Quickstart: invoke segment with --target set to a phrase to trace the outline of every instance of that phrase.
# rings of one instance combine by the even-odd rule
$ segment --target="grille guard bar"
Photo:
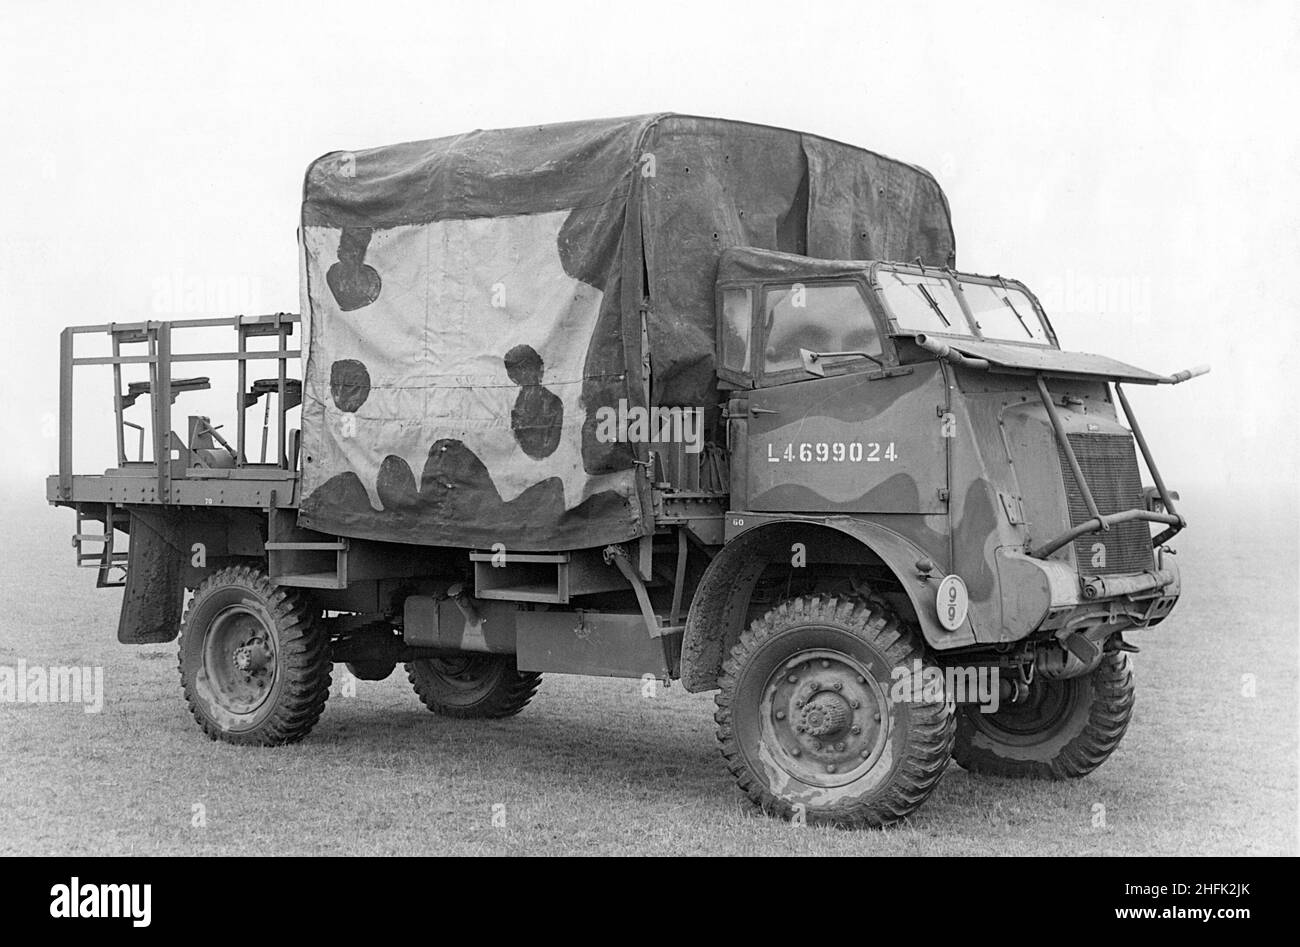
[[[1115,389],[1123,411],[1148,469],[1152,475],[1165,513],[1136,508],[1109,514],[1100,513],[1066,434],[1063,423],[1050,396],[1042,375],[1035,378],[1041,400],[1051,422],[1055,435],[1091,517],[1031,551],[1030,555],[1036,558],[1045,558],[1082,535],[1109,530],[1112,525],[1134,520],[1142,520],[1164,524],[1169,527],[1152,539],[1153,546],[1160,546],[1186,527],[1186,520],[1175,509],[1169,492],[1155,464],[1147,443],[1120,383],[1115,382]]]
[[[1181,515],[1164,514],[1140,509],[1131,509],[1108,515],[1099,515],[1084,522],[1031,551],[1029,555],[1036,558],[1045,558],[1082,535],[1109,530],[1113,525],[1134,520],[1143,520],[1166,524],[1170,527],[1153,540],[1153,545],[1159,545],[1178,532],[1187,524]]]

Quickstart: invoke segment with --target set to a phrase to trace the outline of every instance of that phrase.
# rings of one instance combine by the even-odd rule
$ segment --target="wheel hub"
[[[799,716],[804,732],[816,737],[828,737],[846,729],[853,713],[847,701],[834,692],[820,692],[803,706]]]
[[[764,692],[765,723],[775,761],[789,774],[811,785],[832,786],[853,781],[874,764],[882,752],[889,725],[889,706],[884,692],[865,664],[852,655],[830,650],[810,650],[796,654],[771,675]]]
[[[249,673],[257,673],[264,669],[271,657],[271,653],[264,640],[257,638],[235,649],[233,656],[233,661],[237,670]]]

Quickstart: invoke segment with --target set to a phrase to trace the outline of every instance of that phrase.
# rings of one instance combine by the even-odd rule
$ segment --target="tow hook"
[[[1034,675],[1034,664],[1022,664],[1017,667],[1014,677],[999,677],[1000,699],[1005,703],[1017,703],[1027,698]]]

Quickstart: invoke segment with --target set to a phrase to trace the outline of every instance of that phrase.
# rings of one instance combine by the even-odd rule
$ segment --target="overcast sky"
[[[15,496],[36,488],[56,464],[57,335],[64,324],[298,309],[295,231],[303,170],[320,153],[491,128],[666,110],[749,120],[815,132],[922,165],[935,174],[951,199],[961,269],[1016,276],[1038,291],[1066,348],[1099,351],[1164,373],[1208,361],[1214,372],[1181,387],[1136,391],[1133,399],[1171,485],[1295,484],[1298,232],[1296,103],[1300,98],[1300,6],[1293,3],[732,3],[410,3],[26,3],[4,0],[0,21],[0,316],[3,320],[3,476]],[[111,440],[111,388],[84,388],[78,421],[87,425],[79,471],[102,469],[112,458],[95,453]]]

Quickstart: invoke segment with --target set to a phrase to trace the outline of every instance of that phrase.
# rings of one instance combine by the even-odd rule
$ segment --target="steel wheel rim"
[[[1052,681],[1038,678],[1030,685],[1028,697],[1023,701],[1007,705],[993,714],[985,714],[977,711],[968,715],[976,729],[996,738],[1001,742],[1022,746],[1034,745],[1053,732],[1058,725],[1068,717],[1074,706],[1074,680]]]
[[[876,765],[885,749],[891,721],[889,703],[885,693],[864,661],[834,648],[803,649],[779,664],[764,683],[759,708],[761,728],[760,751],[785,773],[809,785],[829,788],[853,783]]]
[[[244,716],[254,713],[267,701],[274,690],[278,675],[278,646],[263,617],[256,611],[244,605],[231,605],[224,608],[214,617],[204,638],[202,658],[202,669],[211,686],[209,690],[214,701],[223,709],[232,714]]]
[[[481,696],[492,689],[497,664],[486,655],[476,654],[442,658],[429,658],[429,667],[452,693],[446,696],[454,698],[473,699]]]

